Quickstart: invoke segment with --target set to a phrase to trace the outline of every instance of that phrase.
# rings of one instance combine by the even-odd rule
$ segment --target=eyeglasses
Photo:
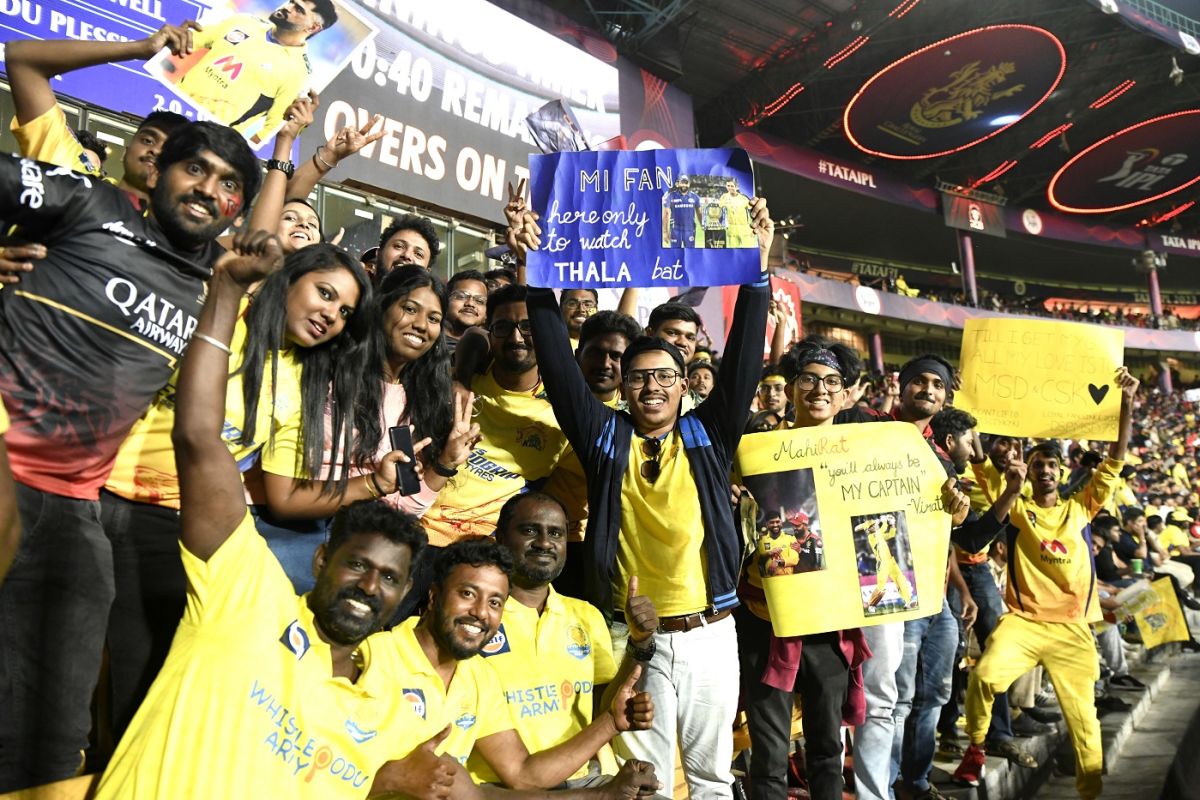
[[[593,300],[581,300],[572,298],[564,301],[562,305],[566,308],[580,308],[586,311],[596,310],[598,304]]]
[[[626,384],[632,389],[639,389],[645,386],[651,374],[660,387],[667,388],[674,385],[682,375],[679,371],[669,368],[657,368],[651,369],[632,370],[625,377]]]
[[[512,335],[514,330],[519,330],[523,337],[531,336],[532,330],[529,319],[523,319],[518,322],[514,322],[510,320],[501,320],[491,323],[489,329],[490,333],[500,339],[505,339]]]
[[[803,391],[809,391],[815,388],[821,382],[830,393],[842,390],[844,386],[844,381],[841,375],[835,374],[829,374],[822,377],[809,372],[802,372],[797,376],[796,381],[798,388]]]
[[[487,296],[483,295],[472,294],[468,292],[460,290],[455,290],[449,293],[450,299],[465,302],[469,300],[477,305],[486,306],[487,300]]]
[[[663,440],[658,438],[643,438],[641,442],[642,453],[647,460],[642,463],[640,469],[641,477],[651,483],[655,482],[661,473],[661,466],[660,459]]]

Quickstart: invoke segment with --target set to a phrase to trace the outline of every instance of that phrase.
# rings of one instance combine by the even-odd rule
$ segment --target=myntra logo
[[[231,80],[237,79],[243,66],[241,62],[235,62],[232,55],[227,55],[213,62],[214,66],[219,66],[222,72],[228,73]]]
[[[1040,551],[1049,551],[1053,553],[1059,553],[1066,555],[1068,551],[1066,546],[1063,542],[1056,540],[1042,540],[1040,543]]]

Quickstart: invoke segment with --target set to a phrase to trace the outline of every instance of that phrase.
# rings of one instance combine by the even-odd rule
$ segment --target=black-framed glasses
[[[479,306],[486,306],[487,302],[487,295],[482,295],[474,294],[461,290],[455,290],[449,293],[450,299],[464,302],[468,300]]]
[[[583,300],[572,298],[563,301],[563,307],[570,309],[575,308],[580,308],[586,311],[591,311],[597,309],[597,303],[593,300]]]
[[[642,462],[640,469],[641,477],[651,483],[655,483],[661,472],[661,464],[660,459],[663,442],[661,438],[643,438],[641,442],[641,449],[646,460]]]
[[[645,386],[651,374],[660,387],[667,388],[674,385],[682,375],[679,371],[671,368],[656,368],[650,369],[631,370],[625,377],[626,384],[632,389],[639,389]]]
[[[532,329],[529,319],[523,319],[518,322],[514,322],[510,320],[499,320],[492,323],[489,327],[490,333],[500,339],[505,339],[512,335],[514,330],[519,330],[523,337],[527,337],[531,335]]]
[[[835,373],[823,376],[819,376],[808,372],[802,372],[796,377],[796,382],[799,389],[803,391],[809,391],[815,388],[818,383],[822,383],[829,392],[836,392],[844,389],[844,381],[841,375]]]

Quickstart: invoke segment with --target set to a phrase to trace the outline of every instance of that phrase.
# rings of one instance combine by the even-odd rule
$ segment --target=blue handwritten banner
[[[749,156],[741,149],[666,149],[645,151],[585,151],[531,156],[531,203],[541,215],[542,249],[528,254],[527,279],[531,285],[553,287],[596,287],[711,286],[756,282],[761,272],[757,239],[750,223],[750,199],[753,195],[753,177]]]

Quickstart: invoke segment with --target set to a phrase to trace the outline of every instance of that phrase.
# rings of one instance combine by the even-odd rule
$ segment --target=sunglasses
[[[642,463],[640,469],[641,477],[650,483],[654,483],[661,474],[661,466],[660,459],[663,440],[658,438],[643,438],[641,442],[642,453],[647,460]]]

